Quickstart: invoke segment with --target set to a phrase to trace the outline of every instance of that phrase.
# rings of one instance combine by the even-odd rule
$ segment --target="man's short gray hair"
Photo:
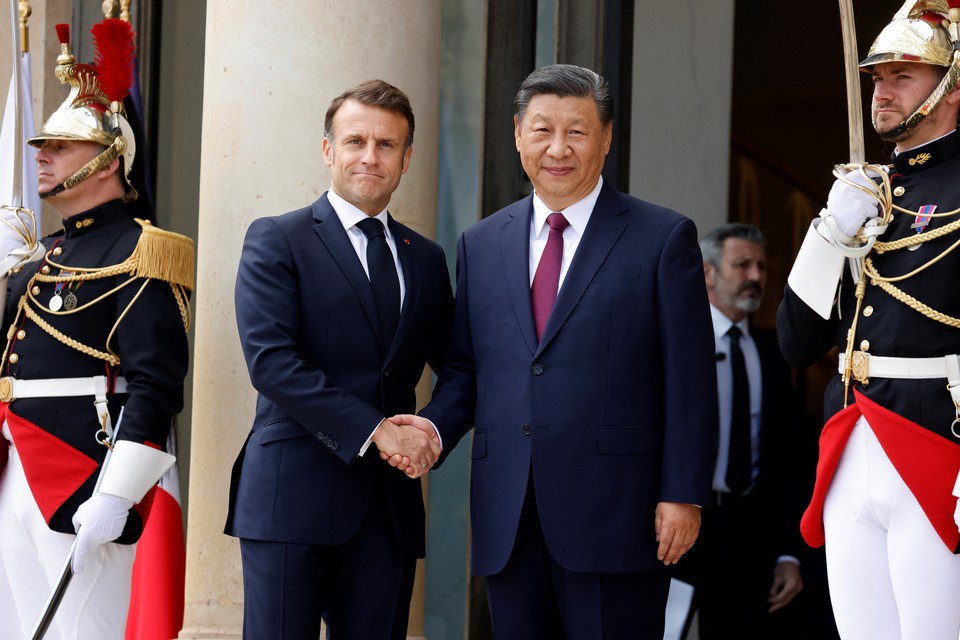
[[[722,260],[724,242],[729,238],[735,238],[752,242],[766,248],[767,241],[760,229],[754,225],[745,223],[731,223],[719,227],[711,231],[703,237],[699,243],[704,262],[719,268]]]
[[[575,65],[565,64],[557,64],[542,67],[531,73],[522,83],[514,101],[514,114],[521,122],[531,99],[538,95],[552,95],[562,97],[588,97],[594,100],[601,124],[605,126],[613,120],[613,97],[608,83],[604,78],[592,70]]]

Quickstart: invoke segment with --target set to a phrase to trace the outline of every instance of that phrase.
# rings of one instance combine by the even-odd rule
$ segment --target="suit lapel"
[[[533,212],[531,195],[512,206],[509,217],[500,230],[500,251],[509,294],[523,337],[532,353],[537,350],[537,341],[532,309],[529,269],[530,219]]]
[[[627,221],[622,214],[627,210],[627,206],[610,186],[604,184],[572,262],[568,269],[540,342],[538,353],[543,350],[569,316],[627,225]]]
[[[315,222],[314,230],[331,255],[340,267],[357,296],[367,316],[375,335],[379,335],[379,322],[372,290],[369,280],[347,235],[325,194],[311,205]]]

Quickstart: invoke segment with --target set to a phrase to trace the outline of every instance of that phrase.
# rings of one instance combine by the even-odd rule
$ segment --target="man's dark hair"
[[[333,125],[334,116],[342,105],[348,100],[354,100],[366,106],[377,107],[400,114],[408,121],[408,133],[404,145],[404,151],[413,144],[415,121],[413,112],[407,95],[399,89],[382,80],[377,79],[364,82],[347,90],[340,95],[333,99],[325,115],[324,128],[324,137],[333,142],[334,138]]]
[[[552,95],[562,97],[588,97],[594,100],[601,124],[605,126],[613,120],[614,107],[612,94],[606,80],[594,71],[580,66],[567,64],[557,64],[542,67],[529,75],[522,83],[514,101],[514,114],[521,122],[532,98],[538,95]]]
[[[722,260],[724,241],[730,238],[742,239],[759,245],[766,249],[766,240],[760,229],[754,225],[743,223],[734,223],[721,226],[711,231],[703,237],[699,243],[704,262],[719,268]]]

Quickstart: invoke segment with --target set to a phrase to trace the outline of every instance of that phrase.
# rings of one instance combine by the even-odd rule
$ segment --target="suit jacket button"
[[[324,435],[323,433],[318,431],[316,434],[317,439],[323,441],[324,437]]]
[[[338,450],[339,448],[339,443],[335,441],[333,441],[330,446],[330,448],[334,451]]]
[[[525,423],[522,428],[522,432],[526,435],[530,435],[532,430],[530,424],[526,423]]]
[[[539,375],[543,373],[544,369],[543,365],[539,363],[535,363],[531,368],[532,373],[535,375]]]

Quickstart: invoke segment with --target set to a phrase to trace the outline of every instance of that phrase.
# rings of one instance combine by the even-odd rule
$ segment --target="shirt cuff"
[[[358,457],[362,457],[365,453],[369,447],[372,442],[372,438],[377,429],[385,418],[383,418],[377,423],[364,443],[358,453]]]

